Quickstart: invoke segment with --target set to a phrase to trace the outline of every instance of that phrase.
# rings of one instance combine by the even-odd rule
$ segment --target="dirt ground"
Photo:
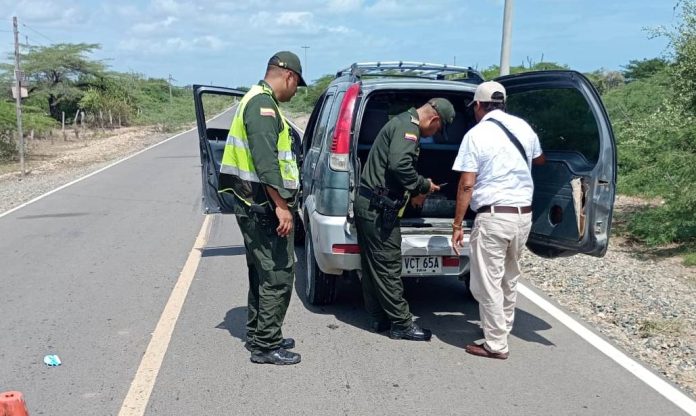
[[[85,130],[79,129],[79,136],[75,135],[72,130],[68,130],[65,139],[59,134],[51,139],[26,139],[27,154],[25,158],[26,173],[30,176],[40,176],[53,171],[70,167],[83,166],[112,160],[117,157],[137,151],[159,141],[168,135],[152,127],[125,127],[125,128],[101,130]],[[19,161],[7,163],[0,163],[0,180],[18,176],[21,170]]]

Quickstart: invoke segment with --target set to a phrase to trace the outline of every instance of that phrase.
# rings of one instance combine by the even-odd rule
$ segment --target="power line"
[[[46,39],[51,42],[55,43],[55,41],[46,36],[29,26],[23,23],[22,22],[22,26],[34,32],[40,36]]]

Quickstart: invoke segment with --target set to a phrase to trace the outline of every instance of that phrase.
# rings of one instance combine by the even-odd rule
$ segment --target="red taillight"
[[[360,89],[360,83],[355,83],[348,88],[344,96],[340,106],[336,125],[330,149],[330,166],[333,170],[344,171],[348,171],[348,155],[350,151],[350,142],[354,108]]]
[[[336,244],[332,245],[332,253],[337,254],[359,254],[360,252],[360,246],[356,244]]]
[[[459,257],[449,256],[447,257],[443,257],[443,267],[459,267],[460,261]]]

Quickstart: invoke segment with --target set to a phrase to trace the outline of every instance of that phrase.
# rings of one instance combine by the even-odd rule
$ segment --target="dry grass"
[[[685,329],[685,323],[679,319],[658,319],[652,320],[648,319],[643,321],[639,328],[639,334],[641,338],[647,338],[659,335],[675,337],[683,333]]]

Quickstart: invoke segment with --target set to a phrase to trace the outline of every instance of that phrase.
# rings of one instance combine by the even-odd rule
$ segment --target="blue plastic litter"
[[[60,358],[56,355],[46,355],[44,358],[44,363],[48,365],[49,366],[59,366],[62,364]]]

